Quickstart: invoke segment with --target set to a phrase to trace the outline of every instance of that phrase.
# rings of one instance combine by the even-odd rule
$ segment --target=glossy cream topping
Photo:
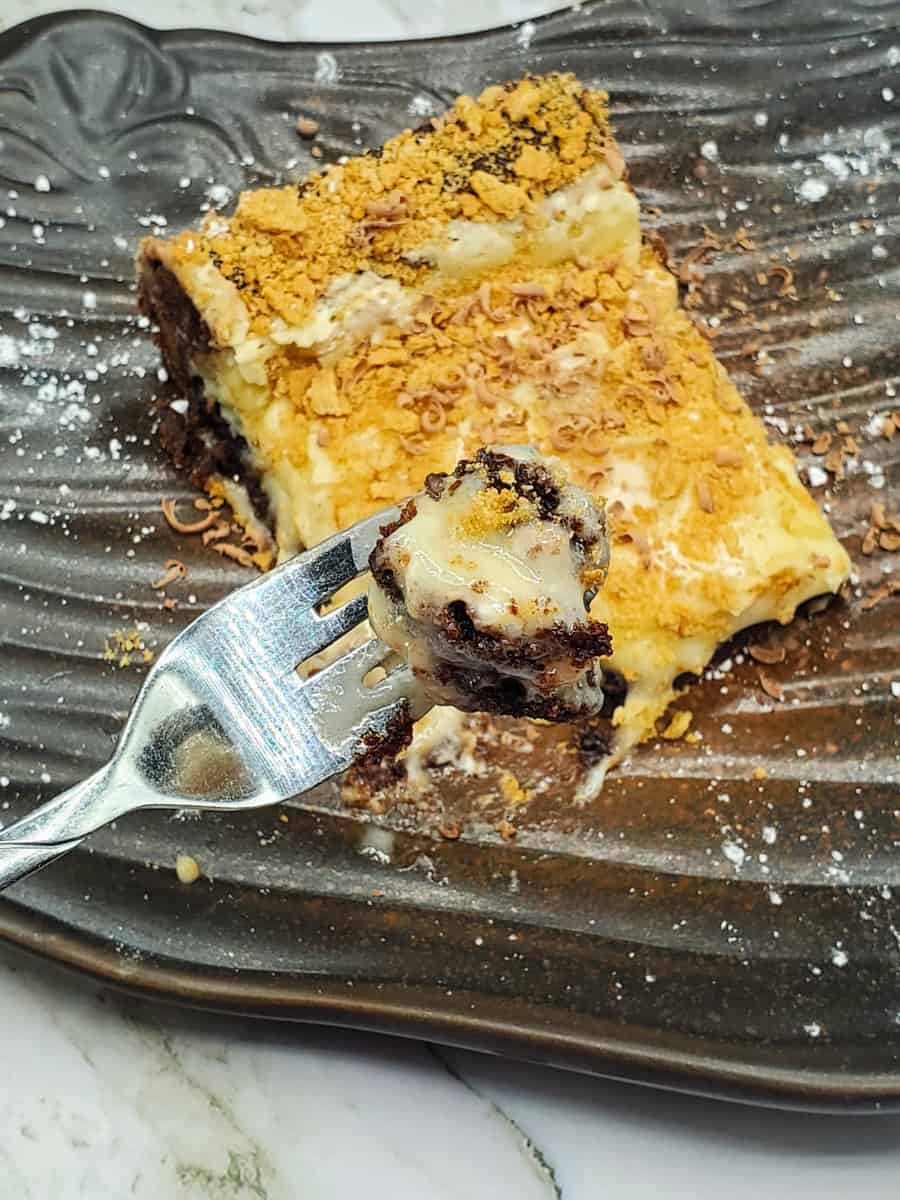
[[[498,703],[467,693],[469,678],[475,693],[479,679],[515,678],[527,687],[511,694],[508,711],[536,711],[554,693],[577,711],[595,711],[602,703],[599,666],[576,645],[576,633],[591,628],[587,615],[588,598],[602,583],[606,565],[606,541],[602,516],[589,496],[568,484],[557,464],[542,459],[531,447],[501,447],[481,454],[413,499],[400,526],[384,537],[373,555],[373,579],[369,589],[369,619],[376,633],[406,659],[434,698],[466,708],[498,708]],[[520,465],[538,476],[517,474]]]
[[[406,609],[413,618],[427,620],[436,610],[455,600],[463,600],[476,625],[517,639],[532,636],[540,628],[557,623],[569,625],[585,618],[581,577],[583,559],[573,547],[569,530],[554,522],[540,520],[533,502],[485,488],[484,481],[475,474],[463,477],[456,489],[437,500],[426,494],[416,497],[416,516],[390,536],[391,561],[405,564],[402,577]],[[584,496],[585,510],[591,502]]]

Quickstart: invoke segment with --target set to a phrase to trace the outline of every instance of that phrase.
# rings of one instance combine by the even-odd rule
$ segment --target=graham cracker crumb
[[[137,628],[127,630],[116,629],[106,641],[102,655],[103,660],[119,668],[125,668],[137,664],[151,664],[155,656],[153,651],[146,646],[142,635]]]
[[[199,878],[200,872],[199,864],[191,855],[181,854],[176,857],[175,867],[177,878],[182,884],[189,885],[195,882]]]
[[[299,136],[308,139],[315,137],[320,128],[319,122],[307,116],[299,116],[296,121],[295,128]]]
[[[661,735],[664,740],[680,740],[686,734],[690,727],[693,719],[693,710],[685,709],[674,713]]]
[[[575,179],[613,151],[603,92],[585,92],[572,75],[552,74],[513,86],[487,88],[477,100],[462,96],[428,131],[407,130],[385,144],[377,157],[368,153],[326,168],[300,185],[244,193],[235,214],[226,222],[218,215],[199,232],[188,232],[151,248],[174,270],[210,265],[235,287],[250,317],[252,333],[265,333],[274,316],[299,324],[333,278],[370,269],[409,284],[428,272],[404,254],[443,234],[448,222],[462,216],[488,222],[520,216],[531,218],[537,201]],[[409,216],[402,224],[368,230],[362,239],[358,229],[372,200],[389,193],[409,201]],[[302,116],[303,130],[312,129]]]

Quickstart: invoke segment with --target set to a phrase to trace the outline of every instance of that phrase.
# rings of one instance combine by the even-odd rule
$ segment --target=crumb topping
[[[427,265],[415,262],[408,252],[444,234],[448,222],[459,218],[489,223],[514,218],[537,221],[535,202],[578,178],[588,168],[602,160],[621,176],[623,165],[608,128],[605,93],[584,90],[572,75],[554,74],[486,89],[476,100],[463,95],[448,112],[420,130],[406,130],[378,150],[329,167],[298,185],[244,193],[232,218],[211,215],[200,232],[186,232],[163,246],[167,265],[178,273],[179,267],[211,265],[235,288],[249,315],[251,333],[267,332],[273,316],[293,325],[301,322],[335,276],[369,270],[410,284],[427,273]]]
[[[137,627],[131,629],[116,629],[105,642],[102,656],[104,661],[117,668],[126,668],[134,664],[151,664],[155,656],[153,650],[148,647],[141,632]]]
[[[511,528],[535,519],[537,515],[535,505],[528,499],[508,490],[500,491],[492,490],[479,491],[458,520],[458,535],[464,538],[478,539],[492,533]]]

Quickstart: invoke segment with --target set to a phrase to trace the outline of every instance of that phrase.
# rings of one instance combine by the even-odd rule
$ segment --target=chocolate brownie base
[[[159,441],[177,469],[187,473],[193,485],[202,490],[211,478],[220,477],[240,482],[246,490],[256,516],[268,527],[272,527],[269,502],[258,474],[253,468],[246,440],[234,432],[205,394],[203,381],[195,368],[196,361],[210,350],[210,331],[174,273],[157,260],[145,255],[141,262],[138,284],[139,311],[153,323],[155,340],[160,349],[168,378],[159,402]],[[171,407],[172,399],[187,400],[187,410],[182,414]]]

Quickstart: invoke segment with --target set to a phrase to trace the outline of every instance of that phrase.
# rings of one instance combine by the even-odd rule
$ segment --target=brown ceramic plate
[[[864,606],[897,554],[858,555],[872,500],[897,501],[900,442],[877,431],[897,402],[900,98],[893,100],[900,50],[900,6],[872,1],[832,5],[705,0],[688,17],[680,0],[584,5],[522,29],[393,46],[288,47],[209,33],[154,33],[123,20],[85,13],[33,21],[0,37],[0,516],[0,774],[9,818],[80,778],[107,757],[141,677],[140,668],[112,669],[101,658],[110,631],[145,622],[144,639],[157,646],[244,575],[161,525],[160,497],[188,494],[157,450],[152,411],[157,354],[134,320],[131,257],[143,232],[192,222],[210,195],[218,202],[248,185],[300,177],[314,162],[293,129],[298,110],[317,115],[326,160],[374,144],[464,92],[532,70],[567,68],[606,88],[637,187],[678,255],[715,229],[724,246],[707,266],[701,313],[720,317],[717,349],[779,438],[845,421],[854,438],[842,481],[816,491],[859,563],[860,582],[851,597],[775,638],[787,660],[767,669],[785,690],[781,704],[761,692],[754,662],[696,685],[690,697],[700,744],[648,744],[589,807],[572,808],[566,793],[572,754],[551,741],[541,753],[559,763],[559,785],[517,814],[518,838],[507,844],[476,814],[482,788],[446,777],[446,811],[467,820],[459,842],[434,838],[435,813],[400,810],[378,820],[338,808],[332,791],[281,810],[186,820],[156,813],[129,820],[15,889],[0,904],[0,933],[13,942],[142,993],[214,1008],[396,1031],[684,1089],[782,1104],[869,1109],[900,1099],[900,844],[898,782],[900,599]],[[190,584],[176,613],[163,612],[148,583],[173,554],[190,564]],[[171,866],[179,851],[194,853],[205,874],[191,889],[177,884]]]

